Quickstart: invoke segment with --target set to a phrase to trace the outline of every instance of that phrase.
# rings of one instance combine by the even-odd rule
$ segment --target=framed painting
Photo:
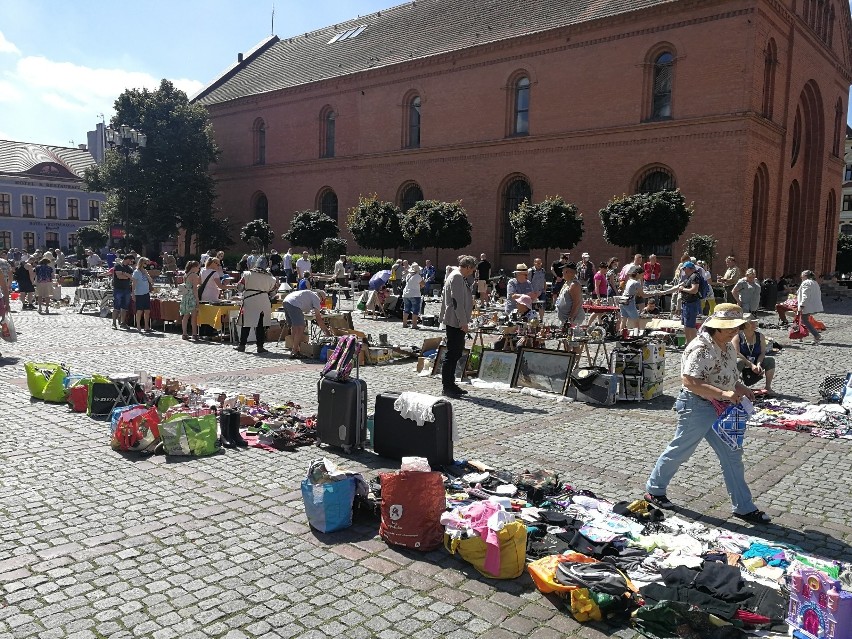
[[[482,353],[478,376],[480,380],[493,383],[499,383],[511,385],[518,357],[517,353],[489,350],[484,350]]]
[[[572,353],[547,349],[523,348],[518,355],[518,360],[512,381],[512,386],[520,388],[531,388],[547,392],[563,394],[570,372],[574,365],[576,356]]]
[[[455,376],[457,380],[465,379],[466,368],[470,353],[470,349],[464,349],[461,357],[457,363],[455,371]],[[441,369],[446,352],[446,345],[441,345],[438,349],[433,366],[431,375],[438,375],[441,373]]]

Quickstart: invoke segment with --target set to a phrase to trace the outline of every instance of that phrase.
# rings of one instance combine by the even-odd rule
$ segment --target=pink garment
[[[501,562],[498,532],[491,529],[487,523],[492,514],[500,510],[500,506],[494,502],[482,501],[473,504],[467,508],[466,515],[470,523],[470,527],[485,541],[487,547],[484,568],[487,572],[493,575],[499,575]]]
[[[602,273],[599,271],[594,274],[594,285],[595,293],[601,296],[606,296],[608,283],[607,285],[606,273]]]

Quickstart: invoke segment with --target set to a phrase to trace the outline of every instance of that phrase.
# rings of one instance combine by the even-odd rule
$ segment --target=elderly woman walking
[[[755,506],[744,476],[743,449],[734,450],[712,429],[718,415],[727,405],[739,403],[743,397],[754,398],[753,392],[739,381],[736,352],[732,340],[745,322],[741,307],[731,304],[719,304],[710,318],[703,324],[701,333],[685,349],[681,362],[682,389],[676,400],[674,408],[678,415],[676,432],[674,437],[659,458],[646,483],[645,499],[660,508],[671,509],[676,508],[666,495],[667,489],[679,467],[691,457],[702,440],[706,441],[719,459],[725,484],[731,500],[733,515],[753,524],[769,523],[770,517]]]
[[[814,338],[813,344],[820,344],[821,338],[819,334],[811,322],[811,315],[815,313],[823,312],[823,306],[820,286],[816,281],[814,272],[810,270],[806,270],[801,273],[802,282],[796,294],[798,306],[798,312],[801,316],[801,323]]]

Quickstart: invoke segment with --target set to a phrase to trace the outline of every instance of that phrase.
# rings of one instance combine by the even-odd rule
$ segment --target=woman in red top
[[[658,261],[656,255],[653,254],[649,256],[649,261],[644,264],[644,281],[646,285],[655,285],[660,283],[662,267]]]
[[[597,299],[602,299],[607,297],[608,280],[607,279],[607,262],[599,262],[598,269],[594,276],[594,297]]]

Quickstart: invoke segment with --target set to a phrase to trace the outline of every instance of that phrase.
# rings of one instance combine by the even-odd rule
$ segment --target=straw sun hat
[[[735,304],[724,303],[716,305],[714,312],[707,319],[702,325],[704,327],[723,329],[737,328],[743,325],[746,321],[743,317],[743,312],[741,307]]]

